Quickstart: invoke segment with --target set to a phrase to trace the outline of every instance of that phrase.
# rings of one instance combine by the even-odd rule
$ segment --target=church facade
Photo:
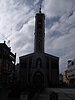
[[[58,85],[59,81],[59,57],[54,56],[46,53],[44,51],[45,33],[45,17],[44,13],[41,12],[41,8],[40,7],[39,13],[36,14],[35,19],[36,19],[35,22],[35,31],[34,35],[35,33],[34,48],[34,53],[33,53],[26,55],[22,56],[19,58],[20,60],[19,77],[20,81],[22,84],[28,84],[41,85],[39,84],[46,86],[53,86]]]

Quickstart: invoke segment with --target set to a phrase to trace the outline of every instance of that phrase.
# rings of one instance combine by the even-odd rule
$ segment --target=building
[[[68,70],[65,70],[63,76],[63,82],[67,85],[69,85],[68,73]]]
[[[70,84],[75,85],[75,59],[71,60],[68,60],[68,68],[67,66],[68,74],[68,78],[70,81],[69,85]]]
[[[58,85],[59,81],[59,57],[54,56],[46,53],[44,51],[45,35],[45,14],[41,12],[41,8],[40,7],[39,13],[36,14],[35,19],[35,31],[34,36],[35,34],[34,47],[34,53],[33,53],[26,55],[22,56],[19,58],[20,60],[19,77],[20,81],[22,84],[32,84],[37,85],[50,86],[54,86]]]
[[[19,64],[18,62],[15,66],[15,77],[18,82],[19,80]]]
[[[0,87],[6,87],[13,81],[15,68],[16,54],[14,54],[12,53],[10,48],[5,44],[5,41],[4,43],[0,43]]]
[[[63,85],[63,75],[61,74],[59,74],[59,82],[60,86]]]

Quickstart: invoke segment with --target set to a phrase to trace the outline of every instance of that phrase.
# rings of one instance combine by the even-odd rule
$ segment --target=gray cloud
[[[46,15],[46,19],[48,16],[48,19],[55,17],[59,17],[59,20],[55,21],[53,19],[53,23],[51,24],[52,23],[48,24],[48,26],[46,28],[46,52],[56,55],[60,57],[60,72],[63,72],[67,67],[67,63],[68,59],[72,59],[75,58],[75,48],[74,43],[75,45],[74,41],[75,43],[75,32],[74,34],[75,30],[75,5],[74,7],[75,3],[75,0],[68,0],[68,3],[67,0],[47,0],[47,3],[46,0],[44,2],[44,11]],[[60,6],[57,6],[58,5]]]
[[[74,4],[75,4],[75,0],[46,0],[48,1],[45,0],[44,3],[44,10],[46,13],[47,17],[56,16],[61,16],[65,13],[73,11],[75,9]]]
[[[66,69],[67,65],[67,60],[75,58],[75,45],[74,47],[75,35],[75,0],[43,0],[42,3],[42,11],[45,13],[46,17],[46,34],[45,41],[46,39],[45,46],[45,50],[46,52],[60,57],[60,72],[62,72]],[[6,40],[7,43],[7,41],[10,40],[11,48],[12,46],[12,51],[17,53],[17,60],[18,58],[18,57],[32,52],[34,51],[34,38],[35,18],[34,20],[36,12],[38,12],[39,8],[40,0],[5,0],[1,0],[0,3],[0,32],[2,35],[1,34],[0,37],[0,42],[4,42],[2,41]],[[6,38],[5,38],[2,36],[3,34]],[[18,60],[17,61],[18,63]]]

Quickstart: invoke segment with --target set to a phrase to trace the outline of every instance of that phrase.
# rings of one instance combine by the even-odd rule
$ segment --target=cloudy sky
[[[15,61],[19,62],[18,57],[30,53],[32,53],[34,50],[34,41],[35,23],[35,15],[39,10],[39,6],[41,2],[42,4],[42,12],[45,13],[45,21],[46,25],[45,34],[45,52],[56,56],[60,57],[60,64],[59,62],[60,68],[60,73],[64,71],[66,69],[67,65],[67,60],[75,58],[75,0],[39,0],[0,0],[0,40],[1,44],[5,39],[7,45],[10,46],[13,53],[17,52],[17,60]],[[10,45],[8,42],[10,39]]]

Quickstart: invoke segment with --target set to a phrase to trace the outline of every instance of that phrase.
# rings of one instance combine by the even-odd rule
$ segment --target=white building
[[[68,79],[69,79],[71,84],[75,84],[75,59],[71,60],[69,60],[68,63]]]

